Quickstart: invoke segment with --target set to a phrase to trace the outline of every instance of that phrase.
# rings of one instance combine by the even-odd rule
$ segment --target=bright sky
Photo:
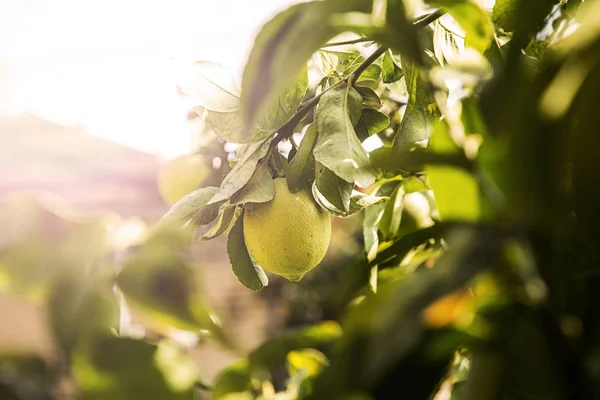
[[[175,67],[191,61],[206,59],[222,63],[239,77],[246,57],[258,28],[273,15],[298,0],[180,0],[164,1],[132,0],[106,0],[99,2],[76,0],[0,0],[0,114],[30,112],[60,123],[86,125],[90,133],[145,151],[172,158],[188,150],[188,128],[182,103],[175,91]]]

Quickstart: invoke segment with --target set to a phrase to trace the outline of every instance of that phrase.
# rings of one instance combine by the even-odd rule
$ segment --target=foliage
[[[192,399],[196,390],[218,399],[426,399],[446,395],[453,399],[600,398],[600,274],[600,169],[595,122],[600,102],[600,2],[591,0],[501,0],[490,10],[471,0],[406,1],[324,0],[297,4],[272,18],[259,33],[247,62],[241,91],[225,68],[208,61],[197,62],[193,80],[180,84],[180,91],[193,105],[222,151],[225,142],[238,144],[221,181],[187,193],[156,225],[123,242],[123,233],[135,227],[113,218],[82,219],[34,198],[13,198],[3,206],[0,218],[9,228],[0,240],[0,281],[4,289],[48,305],[50,322],[68,374],[39,363],[27,350],[1,358],[12,373],[0,368],[0,393],[15,399],[56,398],[53,388],[61,374],[73,381],[83,399]],[[203,382],[184,352],[168,338],[175,329],[189,330],[236,352],[240,351],[203,297],[198,268],[187,252],[197,228],[205,241],[227,234],[229,259],[240,282],[253,291],[269,290],[267,275],[246,250],[242,212],[250,204],[271,202],[275,179],[284,177],[290,191],[311,193],[317,206],[336,217],[362,216],[362,253],[324,274],[326,284],[314,282],[336,321],[317,321],[266,342],[221,373],[211,387]],[[162,339],[131,338],[118,320],[119,307],[126,303],[137,310]],[[319,273],[319,266],[305,277],[307,283]]]

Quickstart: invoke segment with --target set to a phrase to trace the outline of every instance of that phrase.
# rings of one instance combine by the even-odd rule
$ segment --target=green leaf
[[[382,234],[382,240],[387,241],[393,239],[398,234],[404,208],[404,195],[405,193],[403,185],[399,184],[390,197],[390,201],[387,203],[379,224],[379,229]]]
[[[366,87],[360,86],[356,87],[357,92],[361,95],[362,99],[362,103],[363,107],[370,109],[378,110],[382,106],[381,100],[378,95],[373,89]]]
[[[293,6],[277,15],[263,27],[257,36],[244,70],[242,90],[242,107],[245,123],[251,126],[260,116],[262,111],[271,99],[275,98],[291,84],[291,79],[297,75],[313,53],[329,39],[336,35],[337,31],[329,22],[330,16],[336,13],[342,13],[350,11],[358,11],[367,12],[372,9],[372,0],[330,0],[331,1],[301,3]]]
[[[388,200],[388,197],[383,197],[368,195],[358,191],[353,190],[353,186],[336,176],[325,168],[323,172],[317,174],[317,178],[313,184],[312,189],[313,196],[318,204],[330,213],[340,217],[346,217],[355,213],[365,208]],[[319,188],[319,183],[323,188],[324,194]],[[342,208],[347,204],[348,209]],[[318,178],[321,173],[321,179]]]
[[[243,226],[243,212],[234,225],[229,234],[227,244],[227,250],[234,273],[242,284],[253,291],[260,291],[264,287],[268,285],[268,279],[264,271],[251,258],[248,252],[244,237]]]
[[[217,202],[211,204],[207,204],[202,206],[195,212],[190,221],[190,225],[198,227],[201,226],[206,225],[215,220],[217,218],[221,205],[228,199],[224,199]],[[218,193],[219,188],[215,188],[217,189],[215,193],[211,198]]]
[[[316,176],[314,186],[317,190],[319,195],[319,201],[323,196],[326,200],[325,204],[329,203],[331,205],[336,209],[346,213],[350,210],[350,198],[354,185],[341,179],[330,170],[319,164],[316,167]],[[326,209],[330,209],[332,207],[325,207]]]
[[[286,176],[288,187],[290,191],[295,192],[300,190],[308,185],[315,176],[315,162],[313,154],[313,150],[317,135],[316,124],[310,124],[307,128],[298,149],[297,153],[289,164],[289,167]]]
[[[422,79],[420,69],[411,64],[402,64],[406,79],[408,92],[408,103],[405,112],[398,130],[394,138],[393,146],[400,150],[409,150],[415,143],[430,138],[432,127],[432,113],[430,108],[434,103],[431,94],[431,88],[428,82]]]
[[[370,169],[368,156],[356,134],[353,127],[360,117],[362,108],[362,97],[348,84],[341,84],[334,87],[324,94],[320,101],[316,112],[317,140],[313,153],[316,160],[332,171],[341,178],[351,183],[355,181],[360,185],[366,187],[373,183],[375,179],[374,171]]]
[[[515,30],[517,21],[516,18],[516,13],[518,10],[518,0],[496,0],[492,12],[491,17],[493,22],[502,29],[506,32],[511,32]]]
[[[108,282],[101,284],[97,275],[94,280],[76,276],[64,276],[53,285],[48,302],[49,323],[56,340],[63,350],[69,352],[77,346],[87,345],[94,340],[101,337],[107,337],[112,334],[111,330],[117,328],[119,307],[115,295],[108,288]]]
[[[241,360],[233,364],[221,371],[215,379],[215,383],[211,394],[211,398],[217,400],[225,397],[229,394],[234,393],[244,392],[252,389],[251,378],[248,363],[246,360]]]
[[[184,223],[192,217],[203,206],[205,206],[218,191],[219,189],[215,187],[206,187],[197,189],[186,195],[173,205],[170,210],[161,217],[158,224],[169,224],[179,222]],[[211,221],[205,222],[206,219],[201,219],[196,222],[202,222],[207,223]]]
[[[448,226],[442,223],[438,223],[433,226],[417,230],[395,239],[391,244],[380,251],[371,261],[372,265],[380,264],[395,258],[402,260],[407,253],[411,250],[433,239],[438,240],[440,239]]]
[[[258,203],[270,202],[274,198],[275,190],[273,180],[271,173],[267,165],[264,163],[257,167],[253,175],[245,186],[231,197],[231,204],[242,204],[247,202]]]
[[[379,245],[378,230],[378,226],[386,206],[385,204],[375,205],[364,210],[363,224],[363,234],[365,249],[368,260],[372,260],[377,254],[377,250]]]
[[[125,296],[129,304],[145,316],[148,323],[161,332],[166,326],[190,331],[207,330],[214,334],[219,340],[224,340],[220,327],[215,324],[201,291],[199,277],[197,273],[198,269],[182,256],[180,249],[169,246],[161,246],[154,243],[146,243],[139,252],[130,258],[116,278],[116,283]]]
[[[426,167],[427,180],[433,191],[439,213],[442,220],[463,220],[474,221],[478,219],[480,215],[480,196],[478,184],[474,176],[464,169],[448,166],[430,166]]]
[[[289,332],[263,344],[251,353],[248,359],[252,370],[258,370],[265,369],[268,371],[274,371],[279,367],[284,365],[287,356],[290,351],[316,347],[328,344],[339,339],[342,334],[341,328],[337,322],[331,321],[324,321],[314,325]]]
[[[389,50],[384,53],[382,65],[382,78],[384,83],[392,83],[397,81],[401,79],[404,74],[400,66],[398,66],[392,57],[391,52]]]
[[[199,240],[210,240],[219,236],[228,231],[232,227],[236,220],[238,207],[234,205],[227,205],[220,210],[218,219],[215,223]]]
[[[202,61],[195,64],[196,68],[190,81],[178,88],[185,95],[210,129],[218,136],[230,142],[237,143],[247,143],[261,140],[272,134],[295,113],[306,92],[308,84],[308,77],[306,67],[300,70],[295,82],[278,96],[273,98],[271,102],[265,105],[263,111],[256,119],[249,130],[243,120],[238,89],[230,72],[222,66],[212,62]]]
[[[269,149],[272,139],[270,136],[262,141],[248,145],[235,166],[222,181],[219,192],[214,195],[208,204],[218,203],[228,199],[234,194],[244,187],[250,180],[254,174],[259,163],[266,155]]]
[[[445,10],[459,23],[466,33],[465,40],[465,45],[472,47],[482,53],[490,46],[495,34],[494,26],[489,17],[487,12],[476,3],[470,0],[436,0],[429,2],[433,5],[441,7]]]
[[[358,65],[363,60],[358,49],[354,47],[349,49],[346,51],[323,49],[325,50],[320,50],[315,53],[315,57],[317,64],[323,75],[328,75],[334,72],[342,75],[347,74],[350,69]]]
[[[384,114],[378,111],[369,108],[365,108],[362,112],[361,117],[355,127],[356,134],[360,141],[364,141],[368,137],[383,131],[389,126],[390,122],[389,118]]]
[[[169,379],[175,366],[169,363],[165,363],[159,347],[153,344],[127,338],[106,338],[96,342],[93,348],[89,352],[77,354],[74,358],[73,369],[75,379],[84,399],[99,400],[127,400],[136,399],[159,400],[193,400],[193,379],[183,379],[175,380]],[[180,370],[182,364],[177,363],[176,367],[186,375],[192,376],[195,371],[187,370]]]

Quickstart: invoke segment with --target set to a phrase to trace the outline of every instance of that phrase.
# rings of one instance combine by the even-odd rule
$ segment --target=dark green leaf
[[[382,106],[381,100],[377,94],[373,89],[366,87],[360,86],[356,87],[357,92],[361,95],[363,107],[371,109],[378,110]]]
[[[368,260],[374,259],[377,254],[377,250],[379,245],[378,230],[378,225],[386,205],[384,204],[380,204],[364,209],[363,226],[363,233],[365,249]]]
[[[365,108],[362,112],[361,117],[357,123],[355,127],[356,134],[360,141],[364,141],[368,137],[383,131],[389,126],[390,122],[389,118],[384,114],[378,111],[369,108]]]
[[[360,117],[362,107],[360,95],[348,84],[339,84],[327,92],[321,99],[316,112],[317,140],[313,154],[316,160],[332,171],[341,178],[352,184],[355,180],[362,186],[367,187],[375,181],[375,174],[370,168],[367,154],[356,135],[353,127]]]
[[[233,364],[221,371],[215,379],[215,383],[211,394],[211,398],[217,400],[222,398],[226,398],[228,394],[235,393],[244,392],[252,389],[251,378],[248,363],[246,360],[242,360]]]
[[[227,244],[227,250],[233,271],[243,285],[254,291],[259,291],[268,284],[268,279],[262,268],[252,261],[248,252],[245,242],[243,228],[243,212],[234,225],[229,234]]]
[[[354,185],[340,178],[334,173],[320,164],[318,164],[316,170],[315,186],[321,196],[325,198],[325,200],[339,210],[348,213],[350,206],[350,198]],[[326,209],[330,209],[332,207],[325,207]]]
[[[315,144],[317,133],[316,125],[311,123],[307,128],[301,142],[297,153],[290,163],[286,176],[289,190],[295,192],[307,186],[315,177],[315,160],[312,152]]]
[[[384,53],[382,65],[382,78],[384,83],[392,83],[400,80],[403,75],[402,69],[396,63],[393,59],[389,50]]]

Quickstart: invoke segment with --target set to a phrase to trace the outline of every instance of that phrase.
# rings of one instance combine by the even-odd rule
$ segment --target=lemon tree
[[[71,386],[82,399],[335,399],[600,399],[600,273],[600,173],[597,120],[600,109],[600,1],[587,0],[499,0],[495,2],[468,0],[324,0],[299,2],[274,16],[259,30],[245,66],[241,88],[227,68],[206,59],[192,64],[190,77],[177,87],[209,132],[199,149],[216,166],[208,182],[202,157],[187,156],[164,166],[158,178],[159,189],[172,208],[153,226],[112,217],[88,219],[49,202],[14,196],[0,209],[0,289],[46,306],[50,330],[58,351],[57,364],[48,365],[32,350],[5,344],[0,350],[0,397],[22,400],[72,398],[74,393],[57,393]],[[296,329],[286,329],[249,351],[241,349],[204,296],[200,264],[191,256],[195,238],[206,241],[226,237],[228,258],[241,290],[261,291],[267,303],[292,304],[303,312],[289,319]],[[214,343],[235,355],[237,359],[208,383],[187,354],[192,341],[181,342],[183,329],[198,343]],[[128,327],[124,305],[134,311],[148,331]],[[346,232],[342,244],[334,242],[342,222],[356,221],[357,231]]]

